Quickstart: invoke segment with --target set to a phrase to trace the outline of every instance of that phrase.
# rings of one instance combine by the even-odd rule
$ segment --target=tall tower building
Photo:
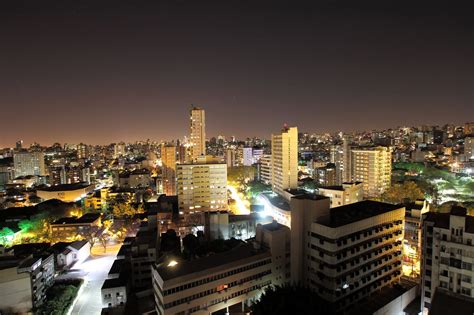
[[[193,106],[190,111],[190,145],[191,143],[190,152],[191,160],[195,160],[199,157],[206,155],[206,142],[205,125],[205,113],[204,109],[198,108]]]
[[[344,136],[343,139],[342,151],[343,153],[343,158],[341,167],[342,171],[342,182],[351,182],[353,181],[352,174],[352,167],[350,139],[349,136]]]
[[[15,177],[32,175],[43,176],[45,175],[45,168],[44,153],[40,152],[19,152],[14,154],[14,161]]]
[[[163,144],[161,147],[162,171],[163,188],[163,192],[167,195],[176,195],[176,146],[169,144]]]
[[[351,160],[352,176],[354,181],[359,181],[363,183],[364,197],[369,198],[380,196],[384,191],[390,187],[391,183],[391,167],[392,169],[391,154],[392,151],[390,147],[368,147],[366,148],[362,148],[352,149]]]
[[[272,175],[271,180],[272,188],[275,193],[282,194],[285,190],[297,188],[298,174],[298,134],[297,127],[292,127],[290,128],[286,127],[278,134],[272,134]]]

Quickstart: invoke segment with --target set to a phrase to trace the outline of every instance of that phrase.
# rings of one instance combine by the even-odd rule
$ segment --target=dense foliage
[[[81,282],[82,281],[71,281],[55,283],[52,287],[47,290],[46,295],[46,301],[38,310],[35,314],[46,315],[59,315],[66,314],[68,309],[73,302],[78,292]]]

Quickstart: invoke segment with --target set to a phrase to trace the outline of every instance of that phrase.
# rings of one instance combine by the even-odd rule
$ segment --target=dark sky
[[[462,7],[450,8],[448,0],[439,5],[431,2],[415,7],[404,1],[377,1],[310,1],[162,1],[9,1],[0,1],[0,146],[12,146],[17,139],[33,142],[104,143],[145,139],[159,140],[181,137],[188,133],[188,110],[192,102],[207,109],[207,135],[268,136],[284,123],[298,126],[301,131],[318,132],[348,131],[422,124],[461,123],[474,119],[474,44],[473,11]]]

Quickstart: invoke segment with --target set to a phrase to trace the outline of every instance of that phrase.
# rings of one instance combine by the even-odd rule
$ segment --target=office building
[[[198,108],[193,106],[190,111],[190,156],[193,161],[200,157],[206,156],[206,144],[205,121],[205,113],[204,109]]]
[[[14,154],[14,163],[15,177],[34,175],[37,176],[46,176],[45,168],[44,153],[40,152],[19,152]]]
[[[264,225],[259,235],[260,243],[242,243],[227,251],[207,256],[190,261],[184,260],[179,257],[166,257],[158,264],[153,266],[153,283],[157,313],[162,315],[173,314],[188,314],[192,313],[209,314],[222,310],[228,312],[231,306],[237,306],[242,313],[248,312],[249,305],[259,298],[265,288],[271,285],[285,282],[285,276],[288,244],[284,237],[290,232],[281,226],[268,227]],[[282,257],[273,262],[272,247],[275,243],[280,247],[276,250]]]
[[[329,200],[325,197],[306,196],[302,195],[292,198],[291,203],[292,212],[291,239],[291,273],[292,281],[306,285],[317,292],[322,298],[331,303],[333,310],[339,312],[346,310],[357,302],[384,287],[399,281],[402,267],[402,246],[405,209],[399,206],[368,200],[329,209]]]
[[[391,159],[391,148],[385,147],[360,147],[362,148],[352,149],[351,158],[352,177],[354,181],[363,182],[364,197],[369,198],[380,196],[384,191],[390,187],[391,183],[392,160]]]
[[[163,193],[167,195],[176,195],[176,146],[168,144],[163,144],[161,147],[162,172]]]
[[[350,182],[353,180],[352,167],[352,161],[351,140],[349,136],[345,135],[344,137],[343,135],[342,153],[341,172],[341,176],[342,182]]]
[[[474,217],[467,215],[467,211],[465,208],[454,206],[449,213],[442,213],[428,212],[423,217],[421,266],[422,264],[422,299],[421,306],[425,313],[430,311],[434,300],[435,293],[450,293],[461,297],[474,298],[474,224]]]
[[[285,126],[279,134],[272,134],[272,170],[271,183],[273,191],[278,194],[282,194],[289,189],[296,189],[298,182],[298,132],[296,127],[289,128]]]
[[[219,210],[225,210],[228,208],[227,195],[227,168],[226,164],[218,162],[214,160],[203,158],[199,158],[196,162],[177,165],[177,193],[178,197],[179,211],[183,213],[190,213],[198,211]]]
[[[330,198],[330,204],[331,208],[358,202],[363,200],[363,187],[361,182],[355,182],[353,183],[343,183],[342,185],[334,186],[328,186],[322,187],[318,189],[318,194]]]

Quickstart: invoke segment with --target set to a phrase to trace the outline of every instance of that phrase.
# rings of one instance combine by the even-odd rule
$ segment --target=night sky
[[[277,2],[273,1],[121,1],[0,1],[0,146],[13,146],[17,139],[45,144],[69,142],[104,143],[145,139],[158,140],[182,137],[188,133],[188,111],[191,103],[206,108],[208,136],[226,135],[267,137],[285,123],[298,126],[300,131],[325,132],[380,129],[407,125],[461,123],[474,119],[474,33],[472,11],[466,8],[451,8],[429,2],[419,8],[407,5],[413,1],[378,4],[356,1]]]

